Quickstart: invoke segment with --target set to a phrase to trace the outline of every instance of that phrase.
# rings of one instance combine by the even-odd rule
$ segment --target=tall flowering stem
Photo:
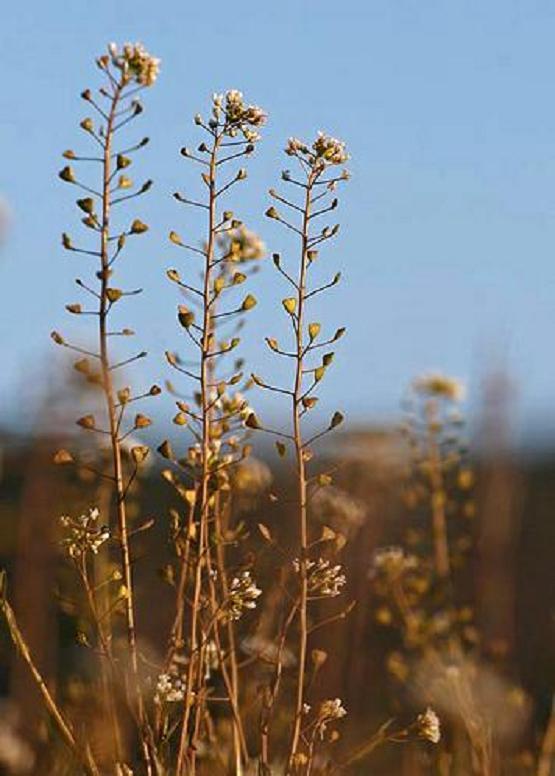
[[[328,339],[320,338],[321,324],[316,322],[307,323],[307,304],[310,299],[338,283],[340,274],[321,287],[309,288],[308,279],[310,270],[318,255],[318,246],[336,236],[340,225],[313,228],[319,218],[336,209],[338,201],[333,194],[338,184],[349,177],[345,170],[335,176],[331,170],[344,164],[348,157],[342,142],[321,133],[310,146],[296,139],[289,140],[285,153],[298,163],[301,172],[297,179],[288,169],[281,174],[284,181],[302,192],[302,201],[296,202],[271,189],[271,197],[297,219],[292,223],[273,205],[266,212],[267,217],[277,221],[298,236],[300,252],[296,277],[285,269],[278,254],[274,254],[274,265],[294,290],[294,295],[283,299],[282,304],[291,324],[294,343],[292,351],[283,351],[275,338],[266,338],[269,349],[294,361],[293,387],[289,389],[270,384],[254,374],[253,381],[263,389],[281,393],[291,398],[292,426],[290,434],[278,434],[284,440],[290,440],[294,448],[297,489],[297,543],[298,605],[297,614],[299,633],[297,652],[298,661],[294,712],[289,755],[289,771],[298,769],[305,761],[301,736],[305,698],[305,684],[309,628],[308,606],[311,599],[310,574],[317,562],[310,559],[309,512],[309,475],[306,467],[312,457],[311,444],[340,424],[344,417],[337,411],[326,428],[308,439],[303,432],[303,418],[317,403],[315,392],[333,358],[333,352],[325,353],[321,362],[315,364],[313,356],[322,348],[329,346],[342,336],[344,329],[339,329]],[[265,428],[254,416],[249,423],[254,427]],[[285,454],[285,441],[278,441],[278,453]]]
[[[138,97],[140,92],[154,83],[158,73],[159,61],[153,57],[139,44],[126,44],[121,51],[112,43],[106,54],[99,57],[96,63],[107,79],[96,97],[88,88],[80,95],[98,117],[98,124],[90,117],[82,119],[80,126],[91,138],[100,155],[80,156],[68,149],[63,155],[72,163],[82,162],[95,163],[101,167],[100,189],[96,189],[78,179],[70,163],[60,171],[60,178],[84,192],[86,196],[77,200],[77,206],[83,215],[81,223],[95,234],[96,247],[89,249],[76,246],[68,233],[62,236],[63,247],[73,253],[94,256],[100,265],[95,274],[96,283],[88,284],[77,278],[78,287],[95,300],[92,309],[84,309],[79,301],[65,306],[70,314],[97,318],[98,351],[90,351],[68,342],[57,332],[51,333],[54,342],[87,357],[75,362],[75,367],[89,382],[100,385],[104,398],[106,422],[99,425],[93,414],[85,415],[77,421],[80,428],[109,438],[113,471],[109,478],[113,483],[116,506],[116,526],[109,529],[119,543],[121,570],[125,588],[120,603],[124,609],[129,653],[128,697],[138,720],[143,741],[145,735],[145,716],[139,677],[133,579],[126,501],[126,495],[148,453],[148,447],[138,445],[130,449],[131,464],[128,472],[124,460],[124,446],[126,438],[133,431],[150,425],[150,418],[139,413],[129,422],[125,412],[134,401],[160,393],[160,389],[154,386],[144,394],[132,395],[130,388],[116,386],[114,376],[118,369],[144,357],[147,353],[141,352],[119,362],[114,359],[110,345],[114,337],[132,336],[133,332],[126,328],[120,330],[110,327],[113,307],[126,297],[140,293],[140,289],[126,291],[112,285],[114,266],[125,246],[128,237],[143,234],[149,227],[137,217],[126,227],[114,229],[112,211],[119,204],[140,196],[149,190],[152,180],[136,187],[126,171],[132,163],[131,154],[148,144],[148,137],[127,148],[115,149],[115,140],[120,131],[141,114],[143,109]],[[111,635],[101,634],[102,640],[111,653]],[[62,452],[58,457],[58,462],[66,463],[69,457]]]
[[[224,95],[214,94],[211,117],[207,122],[198,114],[194,121],[204,131],[207,141],[200,144],[196,153],[184,147],[181,155],[202,168],[201,179],[207,190],[206,201],[197,201],[177,192],[174,196],[182,204],[204,211],[207,217],[206,238],[201,248],[183,241],[176,232],[170,232],[170,240],[188,253],[200,255],[203,264],[201,288],[183,280],[178,270],[169,270],[168,277],[179,286],[190,304],[178,307],[178,320],[196,349],[198,357],[198,373],[186,367],[175,353],[166,354],[171,367],[192,380],[195,386],[192,403],[177,401],[179,412],[174,419],[177,425],[189,427],[195,441],[184,460],[176,461],[165,444],[160,450],[181,472],[183,468],[194,488],[184,491],[180,475],[171,470],[164,474],[187,501],[189,515],[188,524],[178,527],[177,536],[194,537],[193,541],[186,539],[187,551],[181,552],[181,568],[176,601],[176,616],[168,656],[171,661],[178,649],[186,645],[184,633],[184,606],[189,601],[188,660],[182,724],[176,773],[195,772],[196,748],[203,716],[209,639],[213,638],[233,717],[236,771],[240,772],[241,756],[246,757],[246,747],[238,707],[237,673],[228,605],[233,595],[233,586],[228,588],[219,536],[219,491],[230,467],[248,454],[249,449],[230,434],[243,420],[247,403],[239,396],[234,397],[228,392],[243,379],[237,362],[225,377],[218,374],[217,365],[240,344],[239,336],[221,338],[223,325],[234,323],[257,304],[253,295],[247,293],[237,305],[222,311],[219,306],[221,295],[244,283],[246,273],[234,269],[234,261],[244,248],[246,231],[230,210],[219,210],[222,197],[235,185],[247,177],[246,169],[241,167],[223,183],[220,173],[238,160],[251,155],[259,138],[257,129],[265,123],[266,115],[259,107],[245,103],[240,92],[231,89]],[[228,624],[231,666],[223,650],[220,624],[224,619]],[[186,597],[189,577],[192,589]]]

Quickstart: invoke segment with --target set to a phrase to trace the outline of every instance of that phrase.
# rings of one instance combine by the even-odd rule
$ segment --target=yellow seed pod
[[[175,244],[180,246],[183,245],[181,238],[178,233],[172,230],[169,234],[169,238],[171,242]]]
[[[132,234],[138,234],[146,232],[149,228],[148,225],[143,222],[139,219],[135,219],[131,225],[130,230]]]
[[[241,310],[248,311],[252,309],[256,306],[257,302],[256,298],[252,294],[248,294],[243,301],[241,306]]]
[[[147,457],[150,451],[147,446],[135,446],[131,448],[131,454],[133,459],[136,464],[142,463]]]
[[[326,371],[324,366],[320,366],[314,370],[314,378],[315,382],[317,382],[321,381],[324,376]]]
[[[95,429],[95,420],[94,415],[90,414],[80,418],[76,421],[77,425],[81,426],[82,428],[89,429]]]
[[[313,340],[319,335],[321,328],[321,324],[317,322],[313,322],[308,325],[308,331],[310,339]]]
[[[150,426],[152,423],[151,419],[144,415],[140,413],[135,416],[135,420],[134,424],[135,428],[144,428]]]
[[[458,479],[458,484],[460,489],[464,490],[468,490],[473,486],[474,482],[474,475],[472,471],[468,469],[463,469],[459,472]]]
[[[292,315],[295,312],[296,308],[296,299],[292,297],[291,298],[287,298],[281,301],[284,308],[288,313]]]
[[[108,299],[111,303],[115,303],[122,297],[123,293],[121,289],[115,288],[106,288],[106,295]]]

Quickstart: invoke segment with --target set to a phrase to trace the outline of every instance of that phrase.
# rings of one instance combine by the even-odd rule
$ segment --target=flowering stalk
[[[126,475],[123,459],[123,442],[133,430],[150,425],[150,418],[137,413],[129,431],[124,432],[122,427],[128,405],[144,396],[159,394],[160,390],[155,385],[143,396],[132,396],[129,388],[116,389],[113,377],[115,370],[145,356],[144,351],[118,363],[111,356],[109,341],[113,336],[130,336],[134,333],[128,329],[109,329],[110,314],[115,304],[125,297],[137,294],[140,290],[125,291],[111,285],[114,264],[120,256],[128,237],[145,233],[149,227],[137,218],[129,227],[115,233],[112,229],[112,208],[120,203],[139,196],[150,189],[151,180],[134,190],[132,181],[124,171],[131,165],[130,154],[148,143],[148,138],[124,150],[114,150],[116,134],[144,110],[136,95],[155,82],[158,72],[158,60],[148,54],[140,44],[124,46],[121,53],[113,43],[108,53],[97,59],[97,65],[106,77],[106,85],[99,90],[99,103],[88,88],[80,95],[100,116],[99,127],[88,117],[81,122],[81,127],[93,140],[100,149],[100,156],[82,157],[69,150],[64,153],[65,158],[74,162],[93,161],[101,165],[101,186],[99,192],[78,180],[70,164],[60,172],[60,178],[90,195],[76,201],[79,209],[85,214],[82,223],[96,234],[98,243],[95,251],[76,247],[68,234],[62,236],[64,249],[75,253],[91,255],[97,258],[100,267],[95,276],[100,285],[95,289],[78,278],[77,285],[97,301],[96,309],[84,310],[79,302],[67,305],[66,309],[73,315],[90,315],[97,317],[99,352],[90,352],[69,343],[55,331],[51,336],[56,343],[90,357],[76,362],[75,367],[89,382],[99,384],[103,392],[108,428],[99,427],[94,415],[87,415],[76,421],[83,429],[109,436],[112,461],[112,476],[116,505],[117,538],[120,548],[121,570],[125,593],[123,597],[129,653],[130,674],[127,678],[127,691],[138,720],[141,738],[146,752],[144,708],[140,686],[136,636],[134,595],[126,504],[126,496],[141,464],[148,454],[148,448],[139,445],[131,449],[132,471]],[[69,455],[62,450],[57,456],[58,462],[66,462]],[[102,637],[110,640],[110,635]]]
[[[269,384],[254,374],[253,381],[263,389],[290,396],[292,412],[292,434],[277,434],[291,441],[294,446],[297,490],[298,560],[298,613],[299,639],[297,652],[298,660],[295,706],[288,761],[288,773],[304,760],[300,752],[302,717],[305,698],[305,681],[308,635],[309,571],[308,478],[307,465],[312,456],[310,444],[341,423],[343,418],[340,412],[335,413],[328,427],[308,440],[303,436],[302,417],[318,403],[314,391],[332,360],[334,353],[325,353],[321,365],[313,366],[307,364],[307,359],[313,352],[334,342],[342,336],[344,329],[338,329],[332,338],[318,341],[321,325],[315,322],[306,325],[306,305],[309,299],[337,283],[340,277],[339,272],[327,285],[309,290],[307,281],[309,270],[319,254],[315,247],[337,235],[340,226],[327,226],[315,233],[311,227],[315,219],[335,209],[338,203],[337,198],[325,199],[348,174],[344,171],[337,176],[324,177],[333,166],[344,164],[348,158],[343,143],[320,133],[311,147],[296,139],[290,139],[285,152],[298,162],[301,170],[301,179],[297,181],[288,170],[281,175],[284,181],[301,189],[304,195],[299,205],[271,189],[269,195],[298,215],[300,224],[289,222],[273,205],[265,212],[268,217],[280,223],[297,235],[300,243],[300,251],[297,278],[292,277],[282,266],[279,254],[274,254],[274,265],[294,289],[294,295],[281,301],[291,323],[294,340],[293,352],[283,351],[274,338],[267,338],[266,342],[272,351],[294,360],[293,388],[287,389]],[[285,443],[281,441],[277,443],[279,455],[285,454]],[[254,416],[249,422],[252,427],[264,428]]]
[[[193,572],[189,632],[189,660],[177,768],[177,774],[182,774],[188,755],[190,772],[195,773],[195,753],[204,707],[205,665],[209,631],[213,632],[223,678],[227,689],[233,717],[236,767],[240,768],[241,753],[247,755],[238,708],[236,666],[232,662],[231,675],[222,650],[219,622],[225,610],[226,601],[219,601],[214,580],[218,567],[226,595],[225,571],[222,558],[215,560],[214,547],[219,540],[218,492],[221,481],[230,466],[248,454],[249,449],[225,438],[233,426],[244,415],[245,401],[227,398],[226,389],[241,381],[242,373],[236,372],[226,378],[217,377],[216,364],[239,345],[239,337],[218,341],[220,327],[256,306],[256,299],[249,293],[238,306],[226,311],[218,311],[217,304],[222,293],[245,282],[246,274],[228,270],[230,257],[226,249],[219,255],[223,239],[233,239],[242,226],[229,210],[218,213],[220,197],[234,185],[247,177],[246,169],[240,168],[228,182],[219,186],[220,167],[252,153],[259,136],[256,130],[265,122],[265,114],[258,107],[245,104],[240,92],[232,90],[224,95],[214,95],[212,116],[207,123],[198,115],[194,122],[208,134],[208,142],[199,146],[198,155],[184,147],[182,155],[204,168],[201,177],[208,191],[206,203],[194,201],[178,193],[174,197],[184,204],[205,210],[207,214],[207,236],[202,249],[183,242],[176,232],[170,232],[170,240],[187,251],[201,255],[203,262],[202,285],[200,289],[182,280],[177,270],[169,270],[168,275],[200,308],[200,324],[195,323],[195,312],[185,305],[179,305],[178,319],[199,353],[199,373],[184,368],[180,359],[173,353],[166,354],[170,365],[197,383],[196,401],[198,412],[182,401],[177,402],[180,412],[174,420],[178,425],[188,425],[196,441],[184,465],[194,484],[194,489],[189,492],[189,530],[195,538],[195,563]],[[180,634],[182,630],[181,611],[184,605],[190,553],[187,561],[181,564],[179,592],[176,601]],[[166,476],[180,491],[182,487],[179,477],[170,471]],[[212,616],[208,624],[202,617],[202,609],[208,603]],[[222,445],[228,445],[229,453],[223,454]]]

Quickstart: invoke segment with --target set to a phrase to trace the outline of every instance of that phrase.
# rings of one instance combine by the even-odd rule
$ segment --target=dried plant
[[[474,623],[474,610],[471,601],[458,599],[458,591],[464,587],[456,582],[467,571],[469,552],[473,547],[471,521],[475,514],[475,505],[470,495],[474,480],[461,431],[464,421],[459,409],[464,390],[457,380],[433,373],[415,380],[407,400],[407,419],[403,429],[410,451],[410,475],[404,498],[412,513],[412,521],[405,538],[407,549],[400,546],[385,547],[376,552],[371,571],[373,588],[385,601],[376,611],[378,621],[386,626],[397,625],[402,635],[402,650],[392,652],[388,659],[388,669],[402,686],[409,686],[419,698],[424,697],[466,729],[471,753],[471,769],[474,774],[497,774],[497,757],[494,744],[492,722],[477,690],[481,675],[478,631]]]
[[[309,422],[343,327],[328,332],[311,315],[311,301],[340,283],[340,271],[319,286],[316,277],[320,250],[338,234],[339,226],[321,222],[338,208],[337,189],[348,180],[346,144],[320,132],[310,144],[291,137],[284,151],[296,167],[280,176],[290,193],[269,189],[273,202],[265,213],[295,239],[294,259],[273,253],[273,266],[289,289],[280,304],[290,328],[290,343],[265,338],[290,380],[278,385],[247,369],[238,355],[241,329],[258,299],[244,288],[267,253],[263,241],[247,228],[230,203],[248,172],[243,165],[256,149],[267,115],[235,89],[213,96],[208,118],[194,117],[201,141],[181,150],[182,157],[197,170],[200,193],[175,192],[175,200],[204,221],[198,243],[171,230],[169,240],[187,262],[165,273],[180,293],[177,317],[184,346],[165,355],[181,384],[166,387],[175,400],[174,435],[157,444],[163,480],[171,486],[169,521],[164,527],[171,556],[162,573],[172,592],[169,626],[148,654],[136,629],[159,599],[136,589],[134,536],[146,536],[145,560],[157,564],[152,520],[136,525],[133,514],[141,502],[140,473],[155,456],[135,434],[151,425],[151,419],[134,405],[162,393],[157,384],[138,392],[115,378],[147,353],[119,356],[112,343],[133,336],[131,329],[113,324],[114,312],[141,289],[125,290],[114,285],[114,272],[130,239],[149,230],[138,215],[114,222],[120,207],[150,190],[151,180],[136,187],[128,174],[133,156],[149,139],[119,147],[121,134],[143,111],[138,94],[155,83],[160,63],[140,45],[111,46],[96,62],[105,80],[97,95],[87,88],[81,96],[93,113],[80,123],[95,148],[88,156],[67,150],[60,178],[84,193],[76,202],[91,241],[83,246],[64,233],[62,246],[76,258],[95,261],[93,280],[75,280],[93,306],[77,301],[66,305],[71,316],[97,319],[93,345],[78,344],[54,330],[54,343],[78,355],[74,370],[95,390],[101,407],[87,408],[76,423],[95,443],[57,451],[55,461],[91,475],[100,492],[97,506],[70,510],[60,518],[60,548],[80,587],[65,604],[75,616],[78,639],[95,669],[83,695],[90,715],[101,718],[104,739],[93,725],[81,724],[72,704],[53,692],[38,668],[8,600],[5,574],[0,581],[0,607],[12,639],[27,666],[71,762],[59,767],[94,776],[190,776],[219,773],[301,776],[361,771],[368,756],[385,743],[443,742],[443,711],[448,732],[455,716],[466,731],[473,772],[494,775],[497,765],[493,728],[479,701],[479,642],[471,602],[459,599],[458,582],[472,544],[468,525],[475,512],[469,493],[474,478],[460,441],[460,418],[452,410],[461,390],[456,382],[435,374],[414,382],[407,431],[411,452],[411,480],[405,497],[415,516],[404,547],[385,547],[375,554],[371,584],[381,599],[377,619],[398,629],[401,647],[389,656],[388,669],[408,686],[428,686],[403,719],[389,719],[355,745],[340,745],[341,731],[349,720],[348,703],[320,685],[337,657],[322,647],[321,633],[344,620],[353,608],[342,550],[365,518],[365,505],[334,486],[332,468],[318,455],[318,442],[344,422],[338,409],[320,431]],[[281,463],[293,472],[293,496],[270,489],[273,474],[250,454],[253,431],[272,434]],[[289,425],[270,429],[245,396],[254,387],[287,401]],[[77,174],[86,164],[98,171],[99,184]],[[272,521],[266,514],[272,505],[291,520]]]

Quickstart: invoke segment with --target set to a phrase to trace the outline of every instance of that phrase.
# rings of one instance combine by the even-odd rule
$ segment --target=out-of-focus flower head
[[[413,390],[417,393],[426,397],[435,398],[443,398],[458,402],[465,398],[465,387],[459,380],[437,373],[431,373],[429,374],[420,376],[413,381]]]
[[[402,547],[396,546],[390,546],[376,550],[370,572],[370,576],[382,575],[391,580],[397,579],[407,572],[415,570],[418,566],[418,559],[413,555],[406,553]]]

